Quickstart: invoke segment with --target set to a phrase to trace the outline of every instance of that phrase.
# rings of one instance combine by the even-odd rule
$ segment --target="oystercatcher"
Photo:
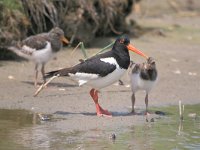
[[[44,82],[46,82],[45,77],[45,64],[52,58],[54,53],[58,51],[62,48],[62,42],[63,42],[67,44],[70,42],[64,37],[64,33],[63,30],[58,27],[55,27],[47,33],[43,33],[32,36],[29,37],[17,43],[13,46],[8,47],[8,50],[10,50],[18,55],[22,57],[30,60],[34,62],[35,64],[35,78],[34,85],[37,86],[38,70],[39,65],[41,65],[41,71]]]
[[[130,76],[131,80],[132,96],[132,113],[135,113],[134,107],[135,103],[135,93],[140,90],[144,90],[146,93],[145,102],[146,106],[146,110],[145,114],[148,114],[148,95],[151,90],[157,81],[158,77],[157,72],[155,60],[151,57],[150,56],[147,60],[147,62],[140,64],[136,64],[134,63],[130,65],[132,69],[132,72]]]
[[[78,80],[80,86],[84,84],[87,84],[91,86],[90,94],[95,103],[97,116],[112,116],[111,113],[101,107],[98,102],[98,92],[100,89],[110,85],[117,81],[118,81],[128,68],[130,63],[130,59],[129,52],[128,50],[132,51],[146,58],[149,58],[145,54],[138,50],[133,46],[130,43],[129,37],[125,35],[116,39],[111,51],[106,52],[92,57],[72,67],[58,70],[47,73],[46,77],[59,76],[69,76],[74,78]]]

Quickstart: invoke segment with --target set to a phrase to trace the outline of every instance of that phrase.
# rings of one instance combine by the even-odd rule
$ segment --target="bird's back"
[[[44,49],[47,44],[47,41],[49,41],[48,36],[48,34],[46,33],[42,33],[40,34],[36,34],[38,35],[31,36],[23,40],[20,45],[22,49],[23,46],[26,46],[36,50],[40,50]]]

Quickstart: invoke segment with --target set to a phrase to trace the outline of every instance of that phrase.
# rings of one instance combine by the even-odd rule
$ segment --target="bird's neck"
[[[59,51],[62,46],[62,41],[61,43],[60,39],[54,37],[50,37],[49,39],[51,43],[52,49],[55,53],[56,52]]]
[[[130,56],[128,50],[125,46],[118,45],[118,46],[113,47],[113,50],[114,56],[120,67],[124,69],[128,69],[130,62]]]

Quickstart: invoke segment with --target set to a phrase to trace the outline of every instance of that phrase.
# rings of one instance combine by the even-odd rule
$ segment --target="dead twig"
[[[37,90],[34,94],[34,97],[36,97],[48,84],[53,80],[58,77],[59,77],[59,73],[58,75],[51,77],[47,82],[42,84]]]

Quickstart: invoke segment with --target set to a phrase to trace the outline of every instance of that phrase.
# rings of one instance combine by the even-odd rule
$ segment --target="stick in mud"
[[[51,77],[47,82],[42,84],[37,90],[34,95],[35,98],[48,84],[53,80],[58,77],[59,77],[59,73],[58,75]]]
[[[179,112],[181,122],[183,119],[184,107],[185,106],[181,104],[181,101],[179,101]]]

